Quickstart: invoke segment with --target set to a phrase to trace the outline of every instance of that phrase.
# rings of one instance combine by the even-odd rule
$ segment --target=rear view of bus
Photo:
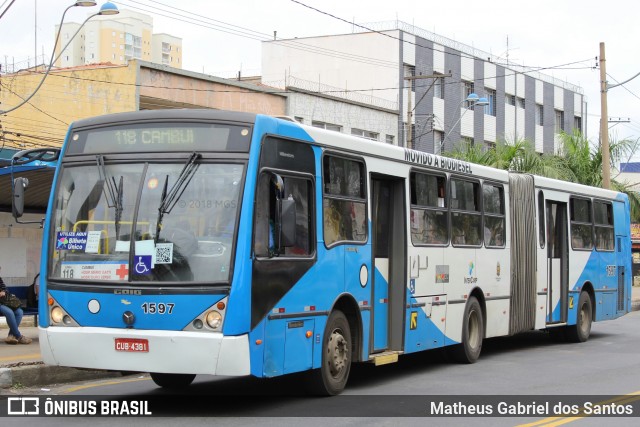
[[[198,373],[247,376],[250,372],[248,337],[234,332],[248,329],[227,316],[242,204],[254,115],[234,113],[212,115],[202,112],[182,116],[180,112],[128,113],[74,122],[67,136],[51,196],[45,232],[41,271],[47,271],[46,298],[40,298],[42,316],[40,334],[43,358],[49,364],[89,368],[151,372],[155,382],[164,386],[188,385]],[[223,337],[222,328],[225,321],[232,333]]]

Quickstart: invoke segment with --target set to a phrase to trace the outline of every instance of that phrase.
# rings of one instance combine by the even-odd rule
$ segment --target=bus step
[[[378,366],[391,363],[394,363],[398,361],[398,356],[404,352],[400,351],[389,351],[381,353],[370,355],[369,360],[374,362],[375,365]]]

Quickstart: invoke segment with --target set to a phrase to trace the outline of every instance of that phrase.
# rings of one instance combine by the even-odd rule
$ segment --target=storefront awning
[[[46,210],[53,179],[56,168],[56,164],[40,162],[36,165],[15,166],[13,172],[13,178],[24,177],[30,181],[25,193],[25,212],[30,213],[44,213]],[[11,166],[0,167],[0,211],[7,212],[11,212],[12,207],[11,174]]]

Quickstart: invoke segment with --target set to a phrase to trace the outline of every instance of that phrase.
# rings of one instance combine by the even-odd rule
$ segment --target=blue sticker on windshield
[[[146,275],[151,274],[152,259],[152,255],[136,255],[134,263],[135,263],[134,269],[136,274],[142,275]]]
[[[85,251],[87,243],[88,233],[86,232],[77,232],[61,231],[57,232],[56,245],[56,250],[76,250]]]

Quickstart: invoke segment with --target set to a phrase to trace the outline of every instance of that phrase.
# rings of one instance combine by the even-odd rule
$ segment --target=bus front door
[[[404,308],[406,296],[406,268],[404,260],[406,259],[406,242],[404,180],[393,177],[372,174],[372,225],[374,266],[373,271],[372,307],[373,309],[371,329],[372,353],[387,351],[401,350],[403,345],[403,330]]]

